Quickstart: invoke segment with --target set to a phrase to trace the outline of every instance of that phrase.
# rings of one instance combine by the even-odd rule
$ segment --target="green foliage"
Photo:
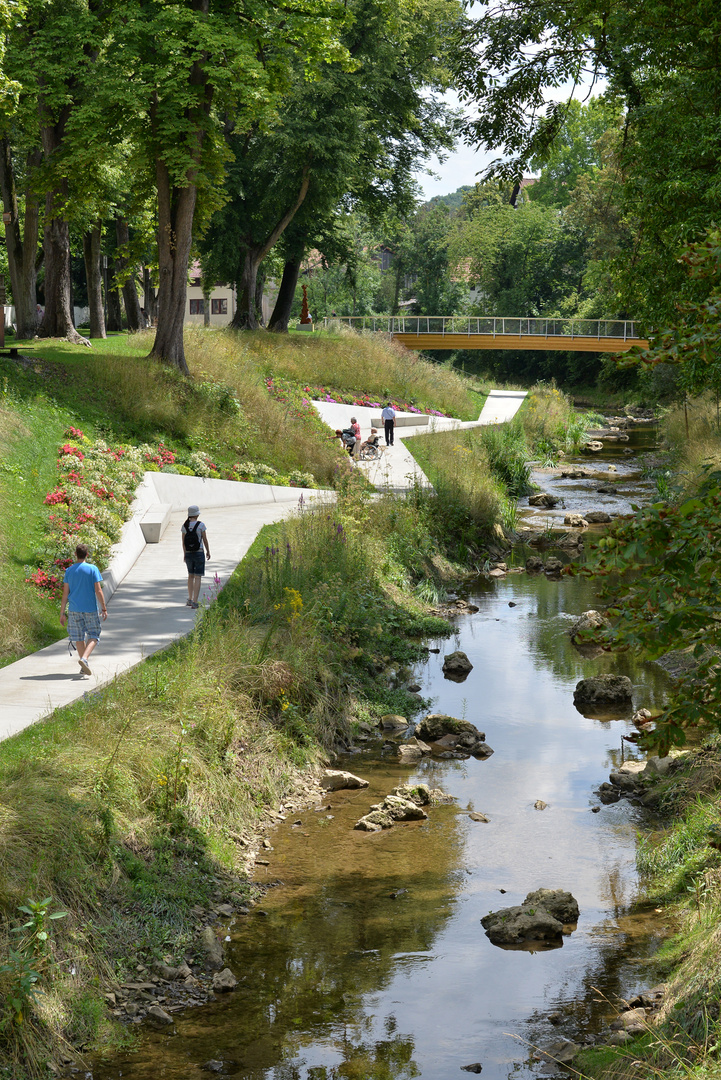
[[[530,167],[541,175],[528,190],[530,199],[548,206],[562,207],[568,204],[582,176],[592,173],[603,164],[602,143],[603,137],[609,129],[617,125],[620,111],[617,102],[600,97],[592,99],[585,105],[574,99],[568,102],[562,124],[552,144],[542,153],[530,161]]]
[[[718,9],[713,3],[684,0],[678,4],[616,3],[602,9],[595,0],[583,0],[570,10],[554,0],[542,0],[531,8],[521,3],[486,8],[455,53],[457,81],[462,97],[477,104],[477,115],[466,123],[466,133],[486,146],[500,148],[503,158],[492,166],[495,175],[516,180],[531,161],[549,163],[570,150],[569,139],[577,108],[568,100],[552,101],[541,107],[549,89],[567,85],[577,88],[588,83],[588,72],[607,83],[605,96],[610,114],[622,113],[624,126],[609,148],[610,156],[578,178],[587,210],[593,207],[597,239],[610,241],[610,261],[594,257],[596,281],[602,284],[607,316],[623,312],[654,325],[670,322],[678,296],[688,298],[687,283],[676,262],[684,243],[697,238],[716,218],[718,203],[718,160],[721,135],[717,115],[721,68],[715,42],[721,25]]]
[[[415,215],[405,226],[399,223],[390,239],[394,253],[393,270],[396,281],[396,293],[393,311],[398,311],[397,303],[401,290],[407,299],[415,299],[412,313],[430,315],[450,315],[463,310],[466,300],[462,279],[453,276],[449,247],[455,213],[444,203],[432,203],[420,208]],[[408,279],[413,283],[404,289],[400,288],[402,279]]]
[[[4,1003],[10,1014],[3,1017],[0,1013],[0,1039],[9,1021],[18,1026],[24,1023],[35,1000],[41,980],[52,962],[51,948],[52,944],[49,923],[67,917],[67,912],[49,912],[52,896],[39,901],[28,900],[16,910],[28,918],[23,924],[12,929],[11,934],[22,935],[17,949],[10,949],[7,961],[0,966],[0,985],[3,989]]]
[[[227,204],[215,217],[201,245],[205,275],[218,280],[242,280],[245,293],[251,284],[242,274],[256,267],[287,230],[285,256],[298,258],[307,250],[322,251],[327,260],[313,298],[313,313],[325,315],[329,308],[361,315],[369,309],[378,287],[377,270],[364,255],[365,241],[360,216],[338,212],[352,207],[377,220],[390,209],[406,214],[412,209],[415,190],[413,174],[421,161],[452,144],[452,116],[436,93],[447,86],[446,49],[451,29],[463,23],[462,6],[454,0],[416,0],[414,4],[365,2],[344,5],[344,23],[339,26],[341,40],[353,62],[340,57],[328,63],[309,80],[298,62],[288,65],[288,83],[274,126],[240,127],[228,138],[233,160],[225,167]]]
[[[585,267],[585,245],[583,233],[554,209],[535,202],[522,201],[520,205],[489,203],[479,206],[468,219],[459,221],[449,244],[450,263],[478,290],[479,299],[475,301],[473,313],[483,315],[553,316],[561,313],[557,308],[568,296],[574,296],[577,307],[579,286]]]
[[[721,529],[721,473],[708,469],[698,495],[675,505],[659,503],[634,511],[635,516],[598,541],[594,558],[583,571],[609,579],[605,591],[612,600],[608,613],[615,622],[609,640],[617,646],[633,649],[654,658],[674,649],[684,649],[692,661],[687,672],[679,677],[670,705],[664,711],[647,741],[665,752],[671,746],[684,744],[687,732],[721,729],[721,666],[718,661],[721,623],[717,578]]]
[[[678,376],[674,386],[675,396],[690,395],[694,396],[709,390],[718,396],[721,391],[721,228],[711,228],[702,241],[687,246],[679,260],[686,268],[688,277],[705,295],[703,299],[679,302],[673,322],[653,335],[649,348],[635,355],[627,362],[647,365],[678,365]]]

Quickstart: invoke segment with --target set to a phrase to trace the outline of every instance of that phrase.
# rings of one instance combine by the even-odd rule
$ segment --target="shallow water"
[[[654,480],[644,474],[638,457],[655,447],[657,433],[654,425],[628,429],[629,441],[622,443],[605,443],[601,454],[581,454],[572,458],[566,458],[557,469],[536,468],[532,474],[531,481],[542,490],[561,499],[554,509],[528,507],[526,498],[519,505],[519,525],[523,527],[556,527],[563,524],[563,519],[568,512],[584,514],[590,511],[605,511],[613,517],[632,513],[632,505],[651,501],[655,497],[656,487]],[[558,473],[562,470],[583,469],[594,475],[588,479],[561,479]],[[616,493],[598,493],[596,488],[610,483],[616,485]],[[633,450],[632,455],[624,452],[628,449]],[[608,465],[613,465],[613,471],[608,471]]]
[[[168,1080],[207,1075],[200,1067],[210,1059],[223,1062],[222,1075],[248,1080],[395,1080],[458,1077],[462,1065],[482,1062],[484,1080],[518,1080],[547,1074],[549,1067],[533,1061],[533,1050],[563,1035],[575,1038],[598,1032],[613,1013],[613,1002],[654,983],[653,954],[666,932],[663,916],[639,906],[635,858],[638,828],[645,825],[644,811],[625,801],[601,807],[593,792],[628,752],[620,735],[631,730],[630,715],[609,722],[585,718],[573,707],[573,689],[579,678],[609,670],[629,676],[634,684],[634,707],[661,706],[668,686],[662,670],[624,655],[585,659],[569,643],[570,619],[595,604],[589,581],[573,578],[550,582],[542,576],[511,575],[500,581],[479,580],[469,594],[480,611],[455,619],[455,638],[427,642],[435,650],[415,673],[433,709],[472,720],[484,733],[496,753],[486,761],[425,760],[418,768],[401,767],[379,739],[337,763],[369,779],[368,790],[332,794],[322,806],[290,817],[272,833],[268,867],[256,867],[258,879],[277,885],[251,914],[228,923],[228,963],[240,981],[236,991],[213,1004],[177,1015],[171,1032],[144,1031],[139,1050],[92,1069],[95,1079]],[[509,951],[491,945],[479,922],[488,911],[515,904],[538,887],[570,889],[580,904],[579,927],[554,950]],[[453,795],[454,805],[430,808],[429,819],[372,835],[354,831],[353,823],[397,784],[420,779]],[[475,665],[464,684],[444,679],[442,656],[458,647]],[[483,811],[490,823],[471,822],[471,810]],[[549,804],[543,812],[533,809],[538,798]]]

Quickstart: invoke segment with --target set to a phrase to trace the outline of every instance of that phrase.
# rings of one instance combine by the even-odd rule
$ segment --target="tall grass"
[[[471,390],[469,380],[449,365],[432,363],[382,334],[358,333],[349,330],[333,334],[296,335],[281,337],[262,331],[254,333],[208,332],[199,328],[186,331],[186,352],[193,375],[219,379],[235,385],[252,371],[265,376],[283,376],[301,385],[322,385],[359,395],[366,393],[377,398],[391,397],[404,400],[423,409],[435,409],[462,419],[478,419],[485,395]]]
[[[564,453],[576,452],[583,441],[585,429],[589,426],[589,418],[575,410],[571,399],[552,384],[539,383],[532,387],[518,414],[527,440],[529,454],[534,457],[554,456],[561,449]]]
[[[423,434],[406,441],[406,445],[411,451],[432,483],[436,493],[436,513],[445,523],[449,533],[456,536],[469,548],[481,538],[489,536],[497,523],[503,519],[507,501],[505,489],[493,468],[491,454],[484,440],[485,428]],[[496,440],[495,451],[499,450],[501,440]]]
[[[716,399],[710,395],[689,400],[685,405],[677,405],[670,409],[661,422],[661,432],[672,451],[676,483],[682,492],[689,494],[696,492],[702,480],[705,468],[721,469],[721,433]]]

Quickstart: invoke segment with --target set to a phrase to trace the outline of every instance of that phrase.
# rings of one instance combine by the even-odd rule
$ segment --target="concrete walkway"
[[[189,504],[196,503],[207,527],[211,553],[200,603],[211,601],[245,555],[262,526],[282,519],[297,509],[301,493],[306,504],[333,497],[331,493],[157,473],[147,475],[135,494],[133,518],[124,526],[123,536],[104,579],[109,615],[103,626],[100,643],[91,657],[92,676],[81,675],[75,654],[69,657],[67,638],[0,670],[0,740],[9,737],[62,707],[111,682],[115,677],[191,631],[198,613],[186,607],[187,583],[179,532]],[[429,423],[396,428],[395,446],[388,448],[380,462],[362,463],[371,481],[380,489],[404,491],[414,482],[429,483],[402,440],[416,434],[502,422],[516,413],[525,393],[492,391],[477,422],[431,417]],[[352,414],[357,416],[365,438],[379,410],[315,401],[319,414],[332,429],[346,427]],[[146,544],[140,525],[144,515],[165,506],[172,516],[159,543]],[[398,414],[417,420],[416,414]]]
[[[418,483],[430,487],[430,482],[403,441],[416,435],[448,430],[456,430],[506,422],[516,414],[526,396],[526,391],[509,391],[491,390],[477,421],[468,421],[436,416],[422,417],[423,423],[407,423],[422,419],[416,413],[398,412],[397,417],[407,422],[395,428],[394,446],[384,448],[381,459],[358,463],[375,487],[399,493]],[[360,425],[363,441],[369,436],[373,420],[379,420],[380,409],[319,401],[312,402],[325,423],[333,430],[347,428],[353,415]],[[383,443],[383,426],[378,429]]]
[[[189,502],[198,501],[207,529],[211,552],[200,600],[207,602],[228,579],[263,525],[277,521],[298,508],[299,489],[275,489],[285,500],[211,507],[193,492],[183,499],[183,509],[175,509],[160,543],[145,545],[108,603],[109,618],[103,625],[100,642],[91,657],[92,677],[80,674],[76,653],[69,657],[67,638],[0,670],[0,740],[9,737],[57,709],[112,681],[118,675],[190,632],[199,612],[187,607],[187,575],[182,557],[180,530]],[[241,486],[229,481],[202,481],[207,500],[213,502],[213,485]],[[269,486],[241,485],[255,489],[255,494],[270,494]],[[322,497],[320,492],[303,491],[305,501]],[[172,480],[196,480],[177,476]]]

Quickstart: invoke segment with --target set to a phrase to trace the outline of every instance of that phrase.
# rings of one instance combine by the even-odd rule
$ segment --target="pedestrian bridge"
[[[485,317],[467,316],[371,316],[324,318],[324,327],[332,329],[344,324],[358,331],[382,332],[412,349],[423,350],[499,349],[520,350],[543,350],[618,353],[626,351],[633,346],[648,347],[648,341],[640,337],[634,322],[627,320],[605,320]]]

